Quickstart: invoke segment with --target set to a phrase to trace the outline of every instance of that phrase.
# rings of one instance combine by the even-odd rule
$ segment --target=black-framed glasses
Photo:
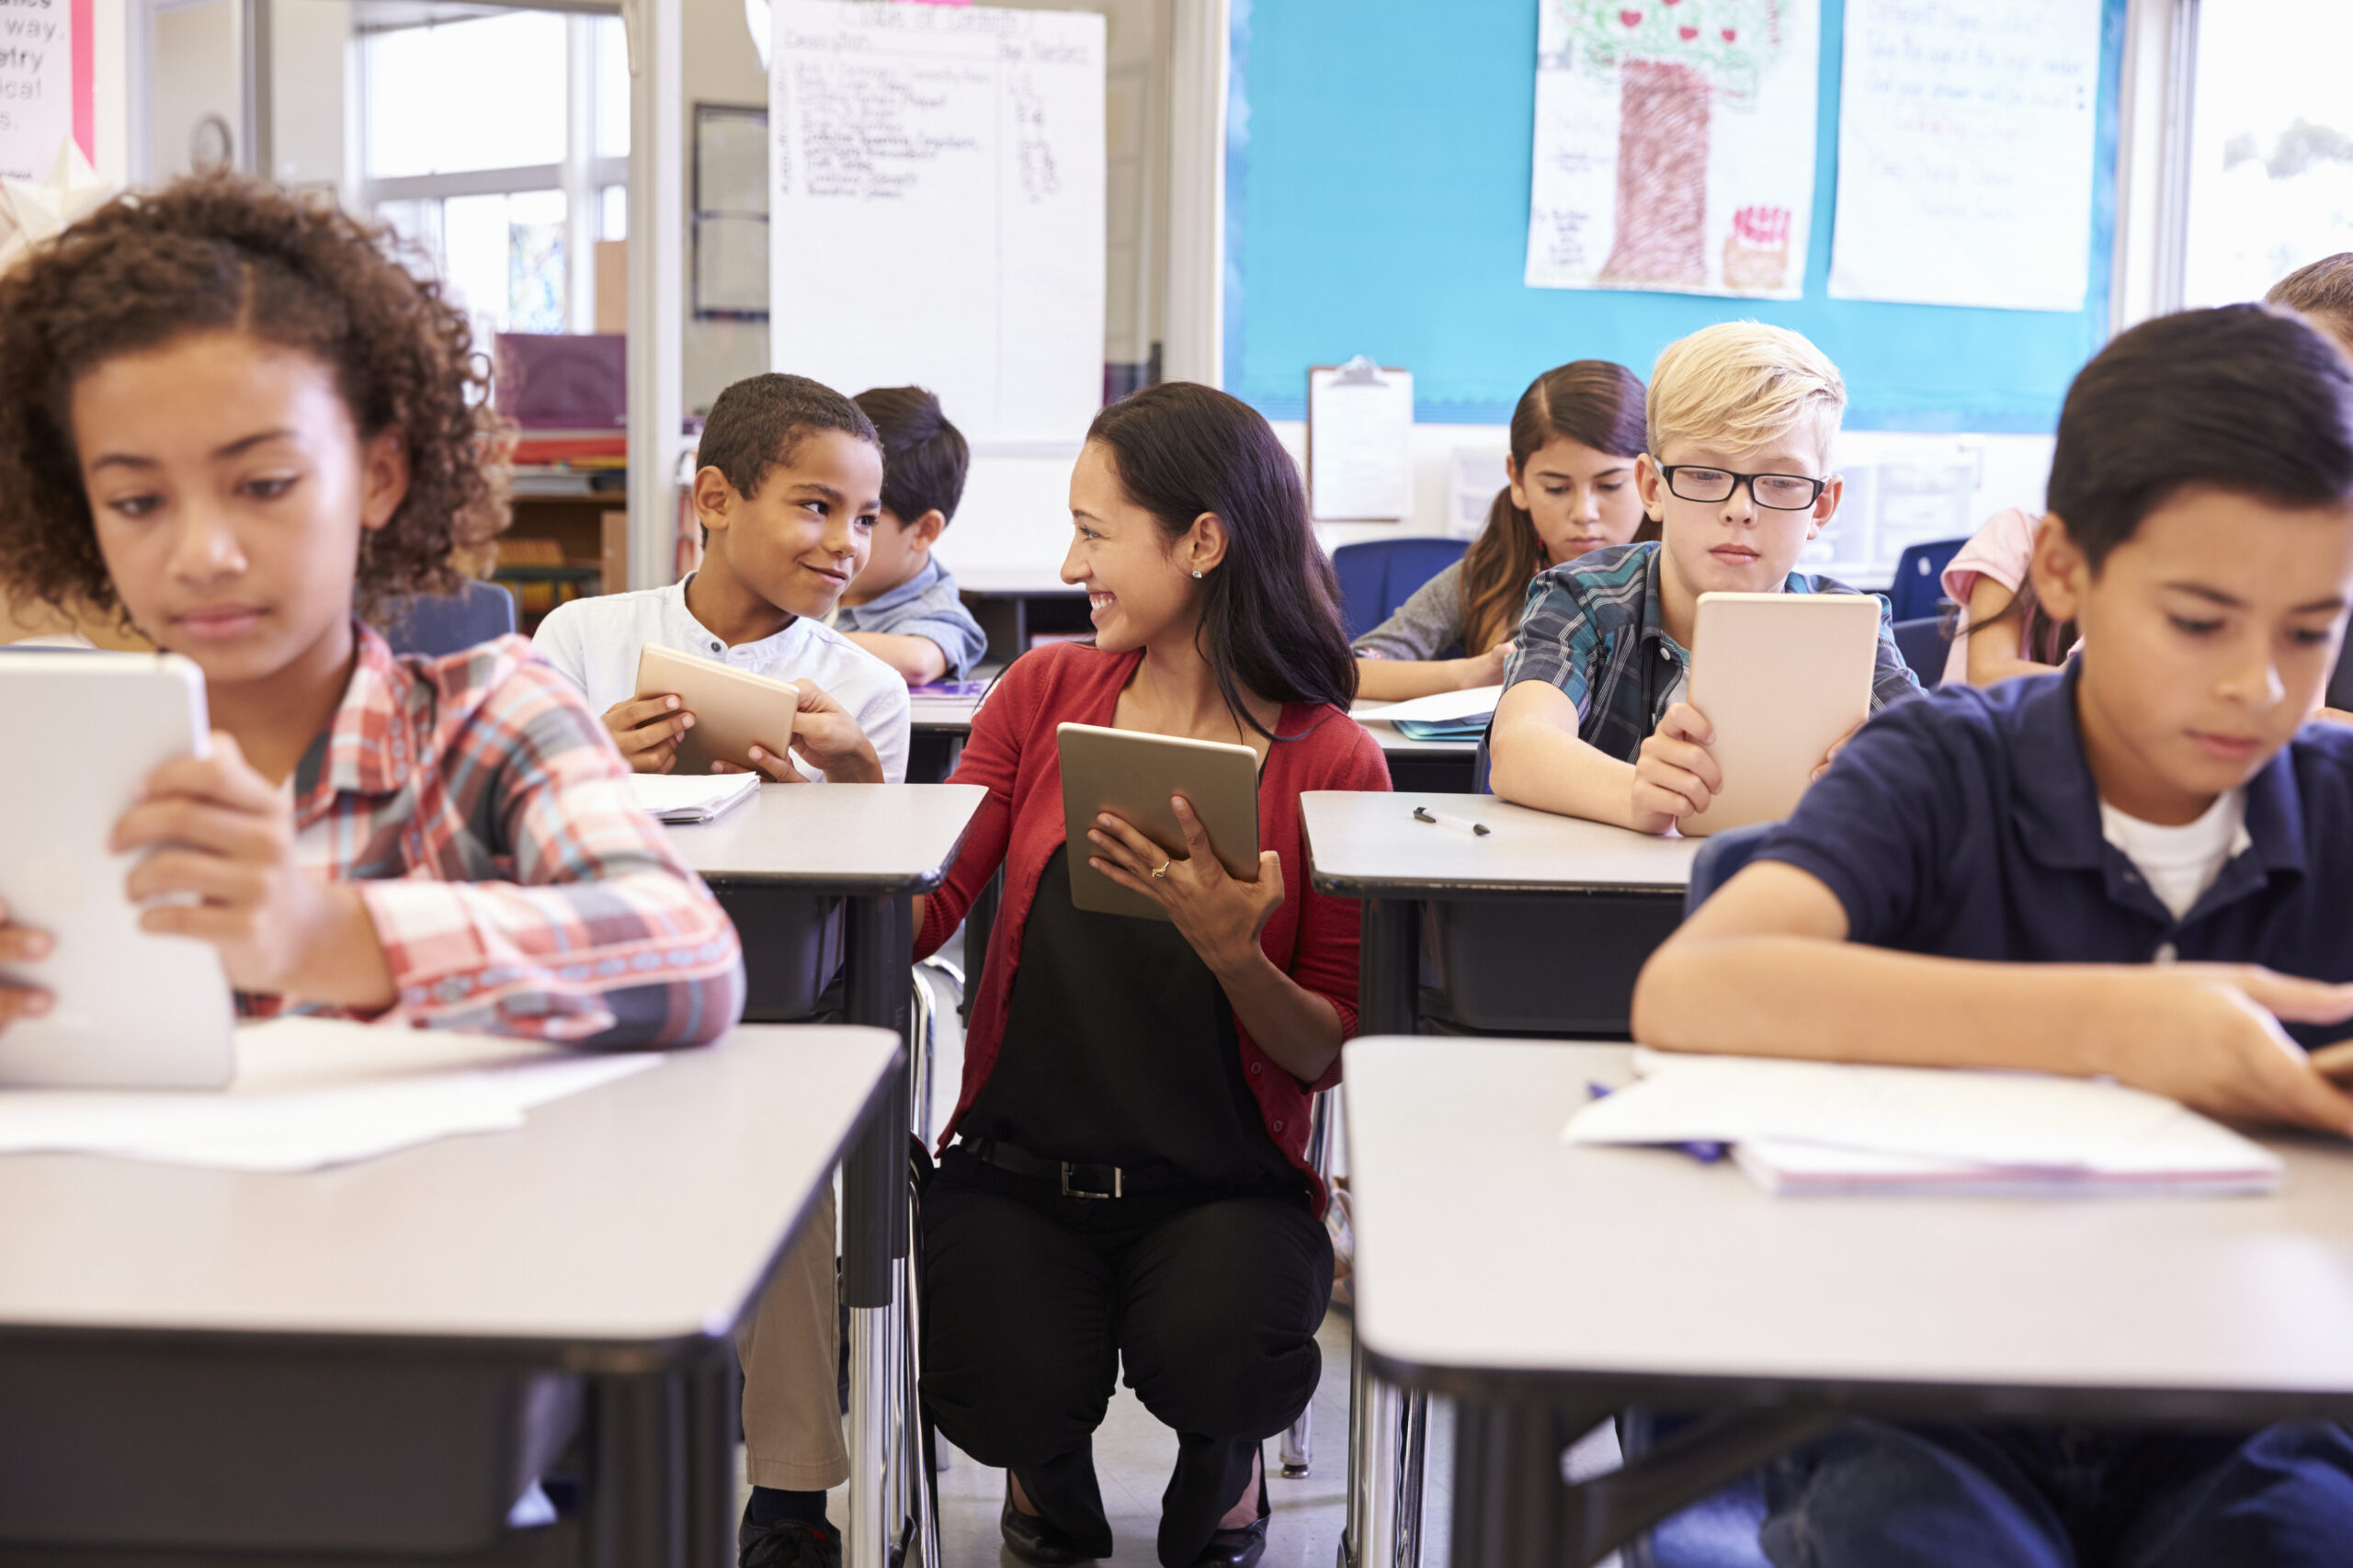
[[[1827,481],[1796,475],[1771,473],[1739,473],[1717,468],[1691,465],[1661,466],[1660,472],[1673,494],[1689,501],[1712,504],[1726,501],[1741,484],[1748,484],[1753,500],[1758,506],[1779,510],[1803,510],[1814,505]]]

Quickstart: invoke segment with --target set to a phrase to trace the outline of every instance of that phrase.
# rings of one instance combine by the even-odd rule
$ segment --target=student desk
[[[1359,1344],[1378,1376],[1458,1402],[1453,1557],[1457,1568],[1544,1568],[1590,1562],[1652,1523],[1843,1417],[2263,1425],[2282,1419],[2353,1419],[2353,1150],[2335,1139],[2280,1137],[2287,1181],[2275,1197],[2236,1199],[1982,1199],[1920,1197],[1773,1199],[1726,1163],[1705,1166],[1671,1151],[1565,1148],[1558,1133],[1595,1084],[1629,1078],[1622,1047],[1389,1038],[1351,1042],[1346,1059]],[[1559,1456],[1568,1440],[1629,1403],[1711,1414],[1618,1474],[1564,1487]]]
[[[1394,703],[1358,700],[1351,709],[1351,714],[1376,738],[1388,763],[1393,790],[1469,794],[1473,791],[1477,742],[1473,740],[1417,740],[1409,738],[1384,722],[1376,722],[1380,714]]]
[[[981,699],[918,696],[912,698],[907,778],[910,783],[944,783],[954,768]],[[998,671],[993,668],[983,674],[975,674],[973,679],[992,679]]]
[[[743,1027],[710,1048],[677,1051],[654,1069],[537,1108],[518,1132],[457,1137],[322,1173],[256,1175],[85,1156],[13,1154],[0,1165],[0,1555],[11,1563],[208,1566],[267,1558],[271,1564],[558,1562],[717,1565],[734,1561],[734,1332],[856,1133],[882,1117],[903,1058],[897,1040],[874,1028]],[[506,1530],[508,1507],[574,1427],[584,1436],[585,1515],[539,1530]],[[400,1060],[438,1069],[495,1062],[547,1048],[402,1031]]]
[[[722,897],[844,898],[847,905],[843,945],[844,1011],[850,1023],[880,1026],[909,1038],[913,897],[941,886],[986,791],[974,784],[764,784],[752,801],[710,823],[672,826],[669,838],[688,864]],[[890,1425],[887,1398],[901,1335],[896,1273],[908,1254],[907,1146],[912,1129],[909,1064],[903,1056],[889,1116],[876,1119],[846,1160],[843,1168],[844,1297],[851,1310],[851,1518],[846,1533],[846,1568],[881,1568],[885,1556],[880,1520]],[[760,962],[760,953],[746,951],[747,967]]]
[[[1425,910],[1429,912],[1434,1002],[1468,1028],[1622,1037],[1634,978],[1646,957],[1677,923],[1698,840],[1647,835],[1513,805],[1494,796],[1316,791],[1301,798],[1313,883],[1319,892],[1363,900],[1360,953],[1360,1028],[1367,1033],[1411,1033],[1424,1013],[1421,962]],[[1414,820],[1415,805],[1489,825],[1486,837]]]

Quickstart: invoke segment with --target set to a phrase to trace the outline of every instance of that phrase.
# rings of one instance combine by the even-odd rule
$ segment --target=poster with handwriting
[[[1102,15],[960,6],[870,5],[842,0],[785,0],[774,6],[770,84],[771,364],[852,393],[871,386],[915,383],[933,389],[951,420],[975,443],[1074,442],[1103,402],[1106,286],[1106,28]]]
[[[2100,0],[1847,0],[1838,173],[1829,293],[1844,299],[2063,312],[2083,310],[2087,287],[2102,8]]]
[[[49,178],[63,144],[72,136],[94,162],[91,33],[93,0],[0,0],[0,178],[40,181]]]
[[[1790,299],[1802,292],[1813,189],[1819,12],[1817,0],[1542,0],[1539,32],[1532,188],[1525,282],[1535,287],[1618,289]]]

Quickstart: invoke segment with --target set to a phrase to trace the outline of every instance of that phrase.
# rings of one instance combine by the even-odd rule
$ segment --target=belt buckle
[[[1116,1166],[1111,1167],[1113,1180],[1110,1192],[1074,1189],[1072,1184],[1073,1162],[1060,1162],[1062,1196],[1084,1199],[1110,1198],[1117,1199],[1123,1197],[1122,1169]]]

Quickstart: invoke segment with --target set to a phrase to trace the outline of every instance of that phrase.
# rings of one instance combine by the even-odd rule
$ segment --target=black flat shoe
[[[1270,1506],[1262,1472],[1258,1483],[1257,1517],[1249,1525],[1237,1528],[1222,1528],[1214,1532],[1201,1552],[1193,1561],[1191,1568],[1255,1568],[1265,1553],[1267,1539]]]
[[[1012,1504],[1009,1488],[1001,1510],[1000,1529],[1005,1545],[1025,1562],[1038,1568],[1068,1568],[1072,1564],[1088,1560],[1065,1533],[1040,1517],[1022,1513]]]

